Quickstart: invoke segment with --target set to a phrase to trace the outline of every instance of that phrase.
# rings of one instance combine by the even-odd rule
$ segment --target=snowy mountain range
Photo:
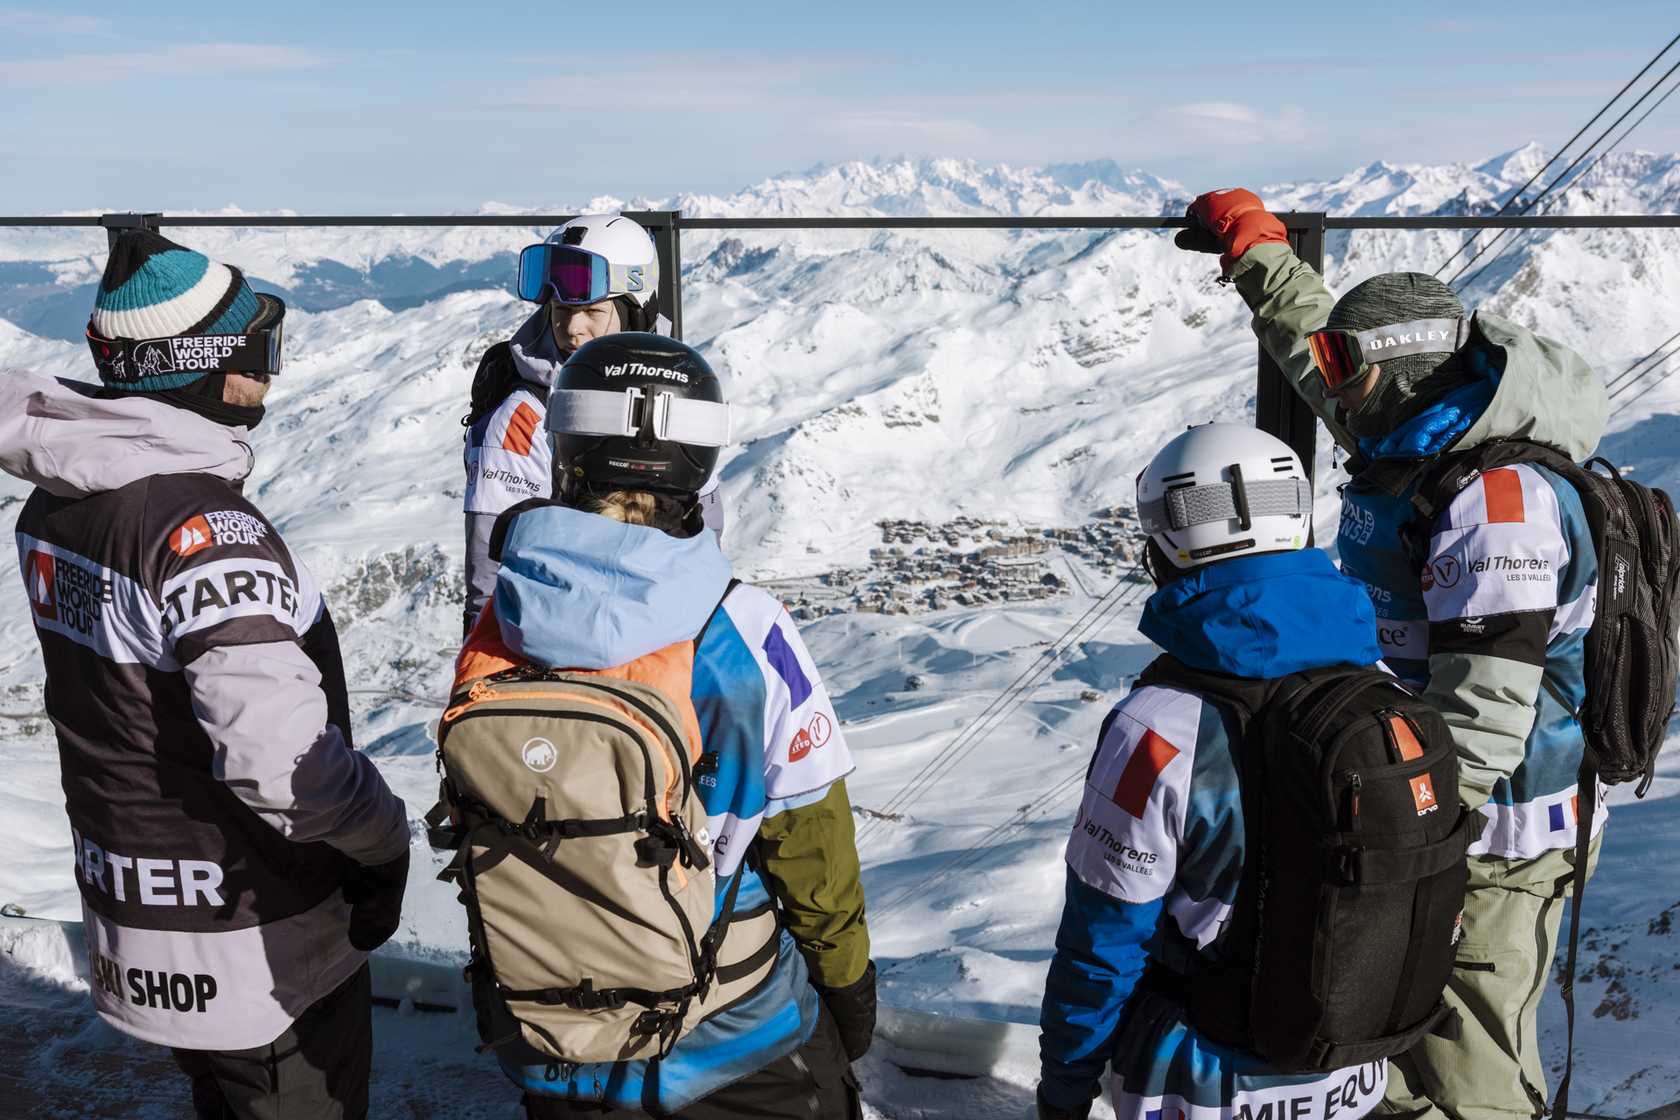
[[[1139,231],[807,231],[790,234],[684,234],[685,334],[725,371],[741,441],[725,458],[726,548],[748,578],[797,577],[867,561],[886,517],[942,523],[963,514],[1033,528],[1080,526],[1097,510],[1131,503],[1134,473],[1167,435],[1189,423],[1252,416],[1255,346],[1240,298],[1218,282],[1214,258],[1177,251],[1166,234]],[[515,253],[547,229],[165,230],[289,298],[288,361],[257,439],[258,467],[248,490],[328,588],[360,709],[359,741],[379,753],[418,817],[430,802],[429,726],[459,637],[461,418],[477,356],[530,310],[509,293]],[[950,611],[911,618],[842,614],[807,627],[859,754],[854,800],[881,804],[1091,601],[1077,594],[1019,611]],[[835,164],[770,179],[730,196],[591,200],[542,212],[658,207],[709,216],[1178,214],[1199,189],[1105,162],[1026,168],[933,161]],[[1063,818],[1053,813],[998,851],[999,868],[975,881],[940,883],[875,933],[891,997],[1031,1020],[1053,929]],[[1680,328],[1680,247],[1672,230],[1525,234],[1464,292],[1466,299],[1573,345],[1610,378]],[[1046,780],[1082,768],[1103,706],[1080,701],[1086,688],[1112,694],[1150,655],[1127,615],[1093,636],[967,771],[942,785],[942,803],[915,816],[865,854],[871,889],[899,889],[1009,814]],[[0,795],[0,821],[27,821],[38,838],[0,871],[0,898],[52,916],[74,916],[74,894],[47,730],[38,719],[40,667],[22,593],[0,593],[0,707],[0,752],[22,777]],[[93,379],[81,335],[106,253],[103,230],[0,230],[0,365]],[[1532,144],[1473,166],[1366,165],[1333,180],[1255,186],[1271,207],[1347,215],[1492,213],[1547,160]],[[1680,487],[1680,382],[1649,377],[1618,400],[1606,451],[1646,481]],[[1680,156],[1631,153],[1608,157],[1547,212],[1680,213]],[[1459,233],[1360,232],[1329,237],[1327,275],[1334,291],[1382,270],[1435,270],[1463,241]],[[1672,1099],[1680,1067],[1633,1062],[1621,1035],[1601,1035],[1607,1066],[1582,1104]],[[1680,900],[1673,881],[1653,895],[1604,875],[1603,906],[1632,931]],[[1653,797],[1626,836],[1680,836],[1680,776],[1672,750]],[[458,947],[460,922],[446,904],[411,918],[406,935],[415,951]],[[1677,971],[1649,981],[1641,1030],[1677,1031]],[[1335,482],[1327,445],[1321,449],[1320,536],[1333,536]],[[0,475],[7,529],[27,489]],[[1617,950],[1621,968],[1654,969],[1669,957]]]

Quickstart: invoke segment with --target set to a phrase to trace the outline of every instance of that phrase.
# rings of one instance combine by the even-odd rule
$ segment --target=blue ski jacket
[[[1041,1013],[1041,1090],[1056,1108],[1076,1109],[1095,1095],[1105,1068],[1112,1065],[1115,1115],[1122,1118],[1220,1120],[1247,1110],[1255,1116],[1277,1104],[1288,1115],[1359,1117],[1379,1101],[1387,1080],[1383,1062],[1323,1075],[1273,1074],[1258,1057],[1205,1041],[1189,1026],[1182,1008],[1159,994],[1135,990],[1147,964],[1156,960],[1178,974],[1190,974],[1219,958],[1219,938],[1235,900],[1246,852],[1235,745],[1217,709],[1196,693],[1160,686],[1138,688],[1117,705],[1103,725],[1067,850],[1066,895]],[[1379,661],[1374,612],[1363,587],[1339,573],[1325,552],[1312,550],[1229,559],[1191,573],[1157,591],[1146,606],[1140,630],[1191,667],[1256,679],[1334,665],[1369,665]]]

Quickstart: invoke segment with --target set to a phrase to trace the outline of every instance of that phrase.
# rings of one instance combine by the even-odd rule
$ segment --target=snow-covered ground
[[[1131,503],[1131,480],[1147,453],[1186,423],[1251,414],[1254,349],[1239,298],[1215,282],[1213,259],[1177,253],[1159,233],[939,233],[686,236],[684,288],[688,333],[728,373],[743,440],[724,466],[728,550],[747,578],[799,576],[866,561],[884,516],[941,521],[963,514],[1032,527],[1079,526],[1094,510]],[[417,857],[399,951],[428,957],[461,952],[465,930],[451,891],[433,882],[418,820],[436,795],[429,734],[459,631],[459,420],[476,355],[524,312],[492,278],[527,234],[467,228],[449,231],[182,231],[179,237],[292,294],[288,363],[262,431],[252,494],[321,578],[341,627],[358,710],[357,736],[412,807]],[[910,615],[840,614],[803,625],[859,761],[853,781],[883,999],[907,1007],[1033,1023],[1061,902],[1061,842],[1098,722],[1152,650],[1134,629],[1141,593],[1071,643],[1063,637],[1093,602],[1083,593],[1029,606]],[[1680,1096],[1680,878],[1667,854],[1680,837],[1680,746],[1671,745],[1650,795],[1638,804],[1618,789],[1602,868],[1588,896],[1575,1107],[1622,1117]],[[697,215],[1178,212],[1193,190],[1104,164],[1036,170],[937,162],[840,165],[768,181],[732,197],[656,200]],[[1575,345],[1611,377],[1679,328],[1680,262],[1671,232],[1618,231],[1525,238],[1466,297]],[[21,1115],[178,1115],[181,1089],[165,1058],[89,1020],[75,965],[18,942],[0,956],[0,1094],[67,1101]],[[40,715],[40,665],[22,594],[0,594],[0,820],[14,844],[0,867],[0,900],[42,917],[78,916],[53,744]],[[73,341],[103,259],[102,232],[0,231],[0,364],[89,378],[85,348]],[[512,1098],[489,1062],[471,1053],[471,1023],[449,1017],[381,1012],[375,1116],[499,1115],[488,1102]],[[1344,213],[1475,212],[1497,204],[1545,158],[1528,148],[1475,167],[1362,167],[1333,182],[1277,185],[1262,192],[1272,205]],[[1018,1117],[1030,1101],[1031,1065],[968,1083],[908,1077],[881,1054],[862,1068],[871,1108],[888,1117]],[[1605,451],[1649,481],[1680,487],[1680,381],[1651,378],[1620,398]],[[1680,210],[1680,158],[1637,154],[1609,158],[1563,208],[1623,212]],[[1359,234],[1331,239],[1329,277],[1338,290],[1377,270],[1436,267],[1459,243],[1448,234]],[[966,730],[1023,671],[1044,678],[982,738]],[[1333,537],[1337,471],[1321,448],[1320,538]],[[1561,1056],[1561,1012],[1553,996],[1543,1015],[1549,1057]],[[25,490],[0,477],[0,516],[13,517]]]

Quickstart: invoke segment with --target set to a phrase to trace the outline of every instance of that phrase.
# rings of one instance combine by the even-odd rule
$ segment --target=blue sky
[[[1023,164],[1106,158],[1196,185],[1271,181],[1340,172],[1370,161],[1479,160],[1531,140],[1558,145],[1680,27],[1673,0],[1601,0],[1593,5],[1540,2],[1214,4],[829,2],[602,5],[339,1],[12,4],[0,3],[0,214],[84,209],[287,208],[315,213],[474,208],[485,201],[563,206],[604,194],[657,197],[685,190],[726,193],[776,173],[847,158],[944,155]],[[1639,147],[1680,151],[1680,96],[1635,134]]]

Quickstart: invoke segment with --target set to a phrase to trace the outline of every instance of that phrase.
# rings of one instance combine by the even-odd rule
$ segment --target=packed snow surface
[[[791,600],[825,570],[867,564],[883,518],[996,520],[1011,531],[1078,527],[1099,510],[1132,504],[1132,479],[1149,452],[1188,423],[1252,416],[1255,347],[1240,299],[1217,281],[1213,258],[1180,253],[1158,232],[933,231],[684,236],[684,333],[727,373],[741,443],[725,454],[726,547],[743,577],[767,581]],[[453,892],[436,883],[418,819],[436,796],[430,738],[458,637],[462,556],[460,420],[477,356],[527,312],[507,291],[515,251],[546,229],[179,230],[177,236],[289,296],[287,369],[276,384],[249,493],[317,573],[339,622],[357,708],[357,736],[410,806],[417,856],[396,951],[430,958],[462,954],[465,928]],[[1034,1023],[1061,903],[1063,839],[1100,718],[1153,653],[1134,628],[1144,589],[1067,637],[1110,582],[1069,561],[1069,595],[1029,604],[887,615],[842,610],[801,624],[836,701],[859,766],[852,780],[884,1001],[958,1015]],[[1666,855],[1680,838],[1680,748],[1671,747],[1645,800],[1617,788],[1603,864],[1588,894],[1575,1107],[1622,1117],[1680,1096],[1680,880]],[[939,161],[833,165],[768,180],[736,195],[626,202],[712,216],[1179,213],[1194,189],[1105,163],[1030,169]],[[1505,238],[1482,258],[1465,298],[1575,346],[1612,381],[1680,327],[1680,261],[1672,231],[1581,231]],[[10,934],[0,946],[1,1089],[43,1116],[171,1116],[182,1110],[181,1082],[161,1050],[127,1041],[89,1016],[79,965],[40,939]],[[0,870],[0,901],[49,919],[79,917],[52,735],[42,715],[40,660],[21,591],[0,597],[0,815],[12,847]],[[102,230],[0,230],[0,365],[92,379],[81,333],[105,252]],[[374,1116],[491,1115],[513,1095],[488,1060],[473,1055],[470,1021],[408,1010],[380,1012]],[[1333,181],[1273,185],[1260,192],[1273,207],[1350,214],[1487,213],[1503,203],[1546,157],[1530,146],[1474,166],[1364,166]],[[885,1047],[861,1067],[873,1116],[1017,1118],[1027,1110],[1035,1069],[1004,1067],[974,1082],[908,1076]],[[1680,487],[1680,386],[1658,361],[1617,397],[1605,452],[1650,484]],[[1578,213],[1680,211],[1680,157],[1632,153],[1610,157],[1556,207]],[[1462,242],[1450,233],[1358,233],[1330,238],[1327,274],[1336,291],[1381,270],[1435,270]],[[1340,469],[1320,444],[1319,537],[1333,540]],[[1561,1008],[1551,996],[1542,1015],[1548,1065],[1561,1062]],[[1037,672],[1021,703],[974,723],[1013,680]],[[0,509],[13,519],[27,488],[0,476]],[[602,198],[547,212],[620,206]]]

